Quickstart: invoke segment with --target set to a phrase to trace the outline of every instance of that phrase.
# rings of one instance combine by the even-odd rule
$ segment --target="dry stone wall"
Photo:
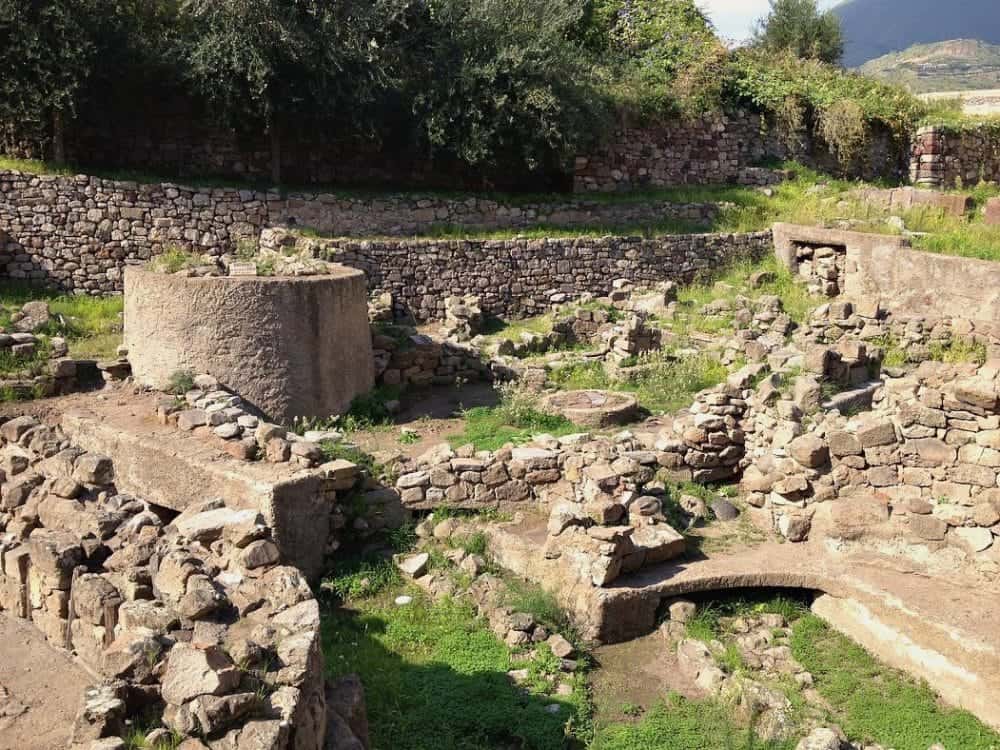
[[[718,208],[712,204],[600,202],[569,199],[553,204],[505,202],[482,198],[454,199],[437,196],[399,196],[383,198],[349,198],[326,194],[289,194],[230,188],[194,188],[165,183],[142,183],[106,180],[88,176],[40,176],[0,170],[0,276],[49,284],[78,293],[99,294],[121,291],[124,266],[145,261],[173,246],[218,255],[234,250],[244,241],[255,241],[266,227],[284,224],[309,227],[338,236],[414,234],[436,224],[482,229],[518,228],[536,224],[571,226],[598,226],[672,219],[701,224],[711,221]]]
[[[739,258],[761,257],[771,249],[771,232],[744,234],[719,234],[664,236],[655,238],[625,237],[489,240],[376,240],[372,241],[334,240],[321,242],[321,251],[334,261],[366,271],[371,292],[390,293],[397,305],[402,304],[419,320],[442,319],[447,296],[475,293],[484,313],[505,316],[529,316],[547,312],[552,305],[571,300],[587,292],[601,297],[609,293],[615,279],[626,279],[640,286],[652,286],[661,281],[689,282],[702,273],[715,269]]]
[[[912,147],[910,159],[910,181],[921,186],[943,189],[974,185],[981,181],[1000,182],[1000,131],[990,126],[985,126],[957,131],[947,128],[928,126],[917,131]]]
[[[826,145],[816,139],[807,131],[789,133],[751,112],[736,110],[685,121],[679,120],[639,126],[622,125],[601,145],[588,154],[577,156],[574,173],[574,191],[579,192],[617,192],[685,184],[719,184],[768,185],[782,180],[782,173],[757,166],[767,161],[793,159],[824,170],[867,179],[900,177],[904,174],[907,145],[898,145],[888,133],[869,131],[864,150],[847,168],[841,166]]]

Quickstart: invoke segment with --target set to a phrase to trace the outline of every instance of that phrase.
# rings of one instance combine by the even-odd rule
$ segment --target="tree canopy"
[[[839,64],[844,52],[844,41],[839,19],[832,11],[821,12],[815,0],[770,0],[770,13],[759,21],[753,37],[754,45],[771,52],[789,52],[802,59],[813,59],[832,64]]]
[[[838,123],[848,115],[885,123],[900,133],[914,117],[915,101],[898,91],[846,73],[829,63],[840,58],[842,42],[836,18],[818,10],[815,0],[771,0],[771,12],[760,24],[751,50],[728,51],[694,0],[0,0],[0,132],[41,144],[50,157],[62,123],[71,123],[77,113],[111,108],[125,117],[136,92],[165,89],[202,105],[196,110],[243,134],[271,133],[273,164],[280,166],[280,135],[304,130],[337,140],[355,137],[393,142],[417,153],[454,158],[469,164],[549,171],[565,167],[609,126],[615,112],[647,118],[697,115],[731,105],[748,106],[768,113],[801,112],[834,121],[833,103],[846,97],[858,105],[837,110]]]

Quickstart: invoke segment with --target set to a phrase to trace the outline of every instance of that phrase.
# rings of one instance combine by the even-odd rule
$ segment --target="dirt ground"
[[[65,654],[52,648],[38,631],[21,621],[0,613],[0,750],[52,750],[66,746],[70,737],[73,723],[85,688],[92,682],[88,675]]]
[[[599,725],[611,722],[630,721],[664,699],[665,694],[675,692],[692,699],[702,698],[705,694],[679,669],[676,651],[661,633],[655,631],[650,634],[624,643],[601,646],[593,651],[594,667],[591,678],[591,687],[594,698],[595,720]]]
[[[498,394],[490,383],[474,383],[456,387],[440,387],[407,390],[402,397],[401,408],[391,427],[350,434],[350,441],[369,453],[384,452],[393,452],[412,457],[418,456],[433,446],[445,441],[449,436],[462,431],[464,422],[461,415],[464,410],[480,406],[493,406],[499,401]],[[400,441],[401,431],[405,428],[415,431],[420,439],[405,444]]]

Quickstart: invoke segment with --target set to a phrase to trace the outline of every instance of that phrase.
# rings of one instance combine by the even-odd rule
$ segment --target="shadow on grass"
[[[506,671],[523,665],[511,663],[508,649],[463,605],[447,601],[431,605],[417,596],[409,606],[395,607],[390,598],[383,604],[358,611],[329,606],[324,610],[323,641],[327,673],[332,679],[352,672],[360,676],[365,686],[372,750],[559,750],[574,746],[565,726],[582,720],[575,699],[533,694],[514,685]]]

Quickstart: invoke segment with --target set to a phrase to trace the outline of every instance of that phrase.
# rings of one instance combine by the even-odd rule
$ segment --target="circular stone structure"
[[[580,390],[576,391],[559,392],[548,395],[541,401],[543,410],[558,414],[579,425],[589,427],[604,427],[629,423],[635,418],[637,411],[637,401],[633,396],[624,393],[595,390]]]
[[[331,275],[287,277],[240,276],[232,277],[187,277],[127,267],[124,279],[124,339],[135,380],[145,385],[164,390],[176,372],[212,375],[272,421],[288,423],[295,417],[326,417],[345,412],[353,398],[374,388],[374,364],[367,310],[367,288],[363,271],[338,266]]]

